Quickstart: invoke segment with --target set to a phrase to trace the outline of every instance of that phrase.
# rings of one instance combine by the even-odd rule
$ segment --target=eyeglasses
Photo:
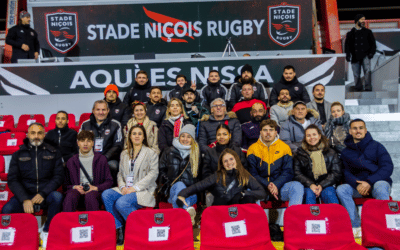
[[[227,106],[225,104],[221,104],[219,105],[213,105],[210,107],[215,108],[221,108]]]

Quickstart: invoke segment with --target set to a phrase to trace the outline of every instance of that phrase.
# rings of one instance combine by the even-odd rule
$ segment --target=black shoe
[[[370,92],[372,91],[372,88],[365,88],[364,92],[365,91]]]
[[[120,246],[124,244],[124,231],[123,227],[119,227],[121,228],[116,229],[117,238],[116,242],[118,243],[116,244]]]
[[[361,89],[357,88],[354,86],[350,86],[349,88],[349,92],[362,92],[363,91],[362,87]]]

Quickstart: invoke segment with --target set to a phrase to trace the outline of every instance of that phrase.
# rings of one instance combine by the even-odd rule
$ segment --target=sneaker
[[[47,244],[48,234],[48,232],[41,231],[43,232],[40,233],[40,237],[41,243],[42,248],[46,248]]]
[[[192,207],[187,208],[186,210],[189,214],[191,218],[192,225],[196,224],[195,223],[196,211],[194,208],[195,207],[190,206]]]
[[[361,227],[356,227],[358,228],[353,228],[353,234],[354,238],[361,238],[362,234],[361,231]]]

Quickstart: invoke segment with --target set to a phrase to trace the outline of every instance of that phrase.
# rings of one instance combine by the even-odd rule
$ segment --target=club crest
[[[9,225],[11,221],[11,215],[3,215],[2,218],[1,222],[2,226],[6,227],[9,226]]]
[[[310,206],[310,211],[312,215],[317,216],[320,214],[320,210],[319,206]]]
[[[393,212],[398,212],[399,210],[399,206],[397,202],[390,202],[388,203],[389,209]]]
[[[160,110],[158,109],[156,109],[155,112],[155,114],[158,114],[156,115],[160,114]]]
[[[232,218],[236,218],[238,215],[238,211],[237,207],[230,207],[228,208],[229,216]]]
[[[0,191],[4,191],[6,187],[6,184],[5,183],[1,183],[0,186]]]
[[[115,113],[118,114],[120,110],[119,109],[115,109]]]
[[[164,221],[164,214],[162,213],[157,213],[154,215],[154,219],[155,223],[159,225],[163,223]]]
[[[295,41],[299,37],[300,33],[300,6],[296,5],[290,5],[283,1],[280,5],[272,6],[268,7],[269,23],[268,30],[269,28],[269,35],[272,40],[279,45],[283,47],[287,46]]]
[[[106,129],[105,131],[105,135],[109,135],[110,133],[110,129]]]
[[[79,214],[79,222],[81,225],[85,225],[88,221],[88,214]]]

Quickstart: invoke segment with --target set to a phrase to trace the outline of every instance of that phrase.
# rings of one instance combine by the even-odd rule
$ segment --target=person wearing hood
[[[260,135],[260,123],[264,120],[265,120],[269,119],[267,115],[267,111],[265,107],[264,108],[265,103],[254,103],[251,108],[250,114],[251,116],[251,121],[248,122],[241,125],[242,133],[242,146],[241,144],[242,149],[247,151],[248,148],[259,139]]]
[[[240,123],[235,113],[231,112],[227,113],[226,110],[226,104],[224,100],[220,98],[216,98],[211,104],[211,115],[204,115],[200,122],[199,135],[198,139],[200,147],[201,153],[205,152],[206,148],[212,146],[216,141],[216,128],[221,124],[225,124],[229,127],[232,132],[233,142],[236,146],[240,147],[242,138],[242,133],[240,127]]]
[[[331,114],[331,103],[327,101],[324,99],[325,95],[325,87],[324,85],[319,83],[320,84],[316,84],[313,88],[313,92],[314,100],[308,103],[307,104],[307,108],[313,109],[317,111],[319,114],[319,118],[321,121],[322,126],[325,127],[326,121],[330,118]]]
[[[220,73],[216,70],[211,70],[209,74],[209,76],[207,80],[207,85],[204,86],[200,91],[200,97],[202,101],[202,106],[203,106],[209,110],[211,109],[211,102],[216,99],[219,98],[226,99],[226,95],[228,91],[226,87],[222,85],[219,74]]]
[[[349,213],[355,237],[361,237],[361,221],[356,208],[353,198],[372,197],[379,200],[389,200],[392,182],[391,175],[392,175],[394,166],[390,155],[384,146],[380,143],[374,140],[371,135],[367,130],[365,122],[360,119],[355,119],[351,121],[349,134],[345,140],[346,148],[341,152],[341,157],[344,167],[343,172],[345,183],[337,187],[336,191],[341,204],[346,208]]]
[[[26,11],[21,11],[19,15],[20,19],[19,24],[9,29],[6,38],[5,42],[12,47],[12,54],[11,63],[17,63],[19,59],[38,59],[39,56],[40,46],[37,32],[30,27],[30,22],[31,18],[30,14]]]
[[[272,199],[285,201],[289,201],[289,206],[301,204],[303,203],[304,188],[302,184],[297,181],[293,181],[294,174],[293,169],[293,163],[292,152],[289,147],[289,146],[279,139],[277,132],[278,124],[274,121],[269,119],[261,122],[260,127],[260,137],[258,141],[252,145],[250,147],[247,152],[247,156],[250,173],[264,188],[268,194],[267,199]]]
[[[142,70],[140,70],[136,75],[134,86],[125,94],[123,101],[129,107],[131,107],[132,102],[137,101],[146,102],[148,99],[150,95],[151,84],[148,78],[148,75],[146,71]]]
[[[271,107],[270,110],[270,119],[271,119],[277,122],[278,126],[280,126],[289,119],[289,111],[293,109],[293,102],[291,101],[291,97],[288,89],[286,88],[282,88],[279,93],[279,94],[278,98],[279,102]]]
[[[346,137],[348,136],[350,127],[350,121],[351,121],[349,113],[345,113],[343,105],[339,102],[334,102],[331,106],[331,115],[328,120],[324,129],[324,132],[329,141],[330,146],[340,155],[341,151],[346,147],[344,143]]]
[[[289,94],[293,102],[301,101],[305,103],[309,103],[310,99],[309,95],[304,85],[297,80],[296,73],[294,67],[290,65],[284,66],[283,74],[280,81],[273,86],[270,96],[270,107],[278,103],[278,97],[280,93],[280,90],[284,88],[289,90]]]
[[[201,101],[200,95],[196,90],[196,83],[194,82],[188,83],[187,80],[186,76],[182,75],[177,75],[176,78],[176,86],[169,92],[168,96],[168,100],[169,102],[172,98],[176,98],[182,101],[183,101],[183,91],[188,88],[190,88],[194,90],[195,96],[195,102],[200,103]]]
[[[166,116],[167,106],[168,104],[166,100],[162,98],[162,92],[161,88],[157,86],[153,86],[150,91],[150,95],[148,100],[146,104],[147,108],[147,115],[151,121],[154,121],[157,125],[158,129],[160,127],[163,120],[164,120]]]
[[[297,148],[301,146],[302,141],[304,137],[304,132],[307,127],[312,124],[316,124],[321,131],[322,131],[321,121],[318,118],[318,112],[312,109],[307,109],[306,105],[303,101],[298,101],[293,105],[293,109],[289,113],[289,120],[282,124],[280,131],[280,139],[286,143],[291,148],[292,152],[296,152]]]
[[[235,104],[244,99],[242,91],[243,84],[249,83],[252,85],[254,93],[253,98],[263,101],[268,106],[268,95],[262,83],[256,81],[253,76],[253,70],[251,65],[247,64],[242,67],[241,72],[241,76],[237,82],[233,83],[228,92],[226,99],[228,103],[228,110],[231,110]]]
[[[185,112],[189,117],[196,128],[198,127],[198,122],[204,115],[208,115],[210,114],[209,110],[202,106],[199,102],[195,102],[197,92],[191,88],[187,88],[183,91],[183,95],[182,97],[183,101],[183,105]]]
[[[114,84],[109,84],[104,91],[104,95],[105,97],[104,99],[108,104],[110,111],[111,118],[116,120],[120,122],[122,127],[123,129],[126,125],[131,116],[131,112],[130,108],[127,104],[122,102],[119,97],[119,92],[118,87]]]

